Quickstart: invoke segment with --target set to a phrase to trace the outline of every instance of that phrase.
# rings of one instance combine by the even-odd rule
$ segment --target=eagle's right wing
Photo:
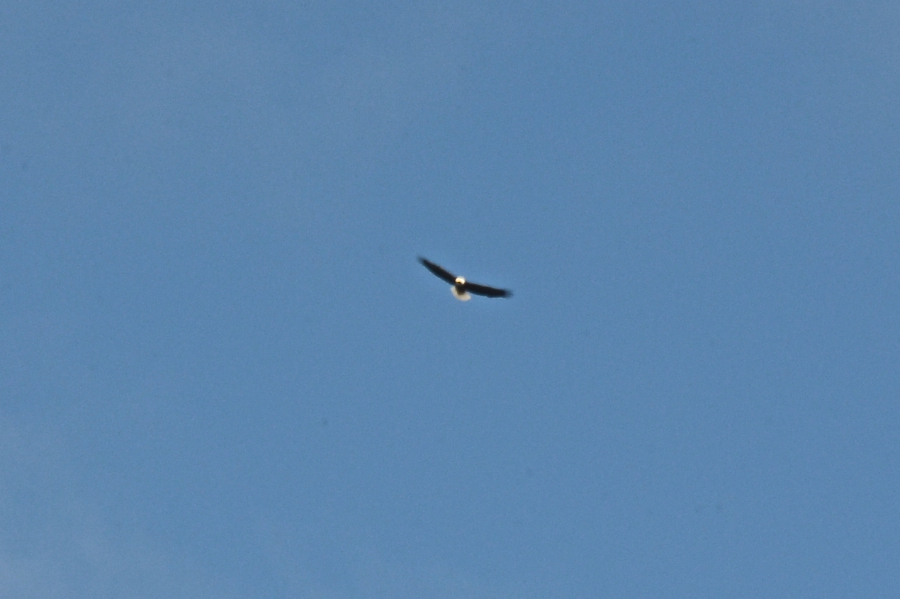
[[[422,257],[419,257],[419,261],[430,271],[435,275],[452,285],[455,284],[456,278],[455,276],[446,270]]]

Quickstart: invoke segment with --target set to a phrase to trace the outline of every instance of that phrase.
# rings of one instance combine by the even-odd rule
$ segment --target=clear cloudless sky
[[[553,2],[177,1],[147,2],[8,0],[0,2],[0,596],[11,598],[659,598],[859,598],[900,596],[900,7],[896,1],[557,1]],[[477,282],[513,289],[513,298],[460,302],[415,260],[419,254]]]

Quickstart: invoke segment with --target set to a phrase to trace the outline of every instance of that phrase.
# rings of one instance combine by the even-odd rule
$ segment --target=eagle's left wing
[[[469,282],[466,282],[464,287],[466,291],[475,294],[493,298],[496,297],[509,297],[513,294],[509,290],[490,287]]]

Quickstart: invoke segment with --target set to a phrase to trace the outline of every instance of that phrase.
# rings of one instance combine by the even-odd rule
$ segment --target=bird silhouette
[[[462,301],[467,301],[472,298],[470,294],[479,295],[492,298],[503,297],[510,297],[513,293],[508,290],[473,283],[468,281],[463,277],[454,275],[440,266],[420,256],[417,260],[436,276],[452,285],[451,291],[456,298]]]

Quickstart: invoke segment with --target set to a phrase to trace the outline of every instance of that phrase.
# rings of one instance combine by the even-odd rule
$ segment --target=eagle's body
[[[424,258],[419,257],[419,261],[430,271],[438,277],[452,285],[451,291],[456,298],[462,301],[467,301],[472,298],[470,294],[480,295],[493,298],[496,297],[509,297],[512,295],[511,291],[467,282],[465,278],[461,276],[457,277],[436,264],[433,263]]]
[[[471,295],[465,290],[466,282],[464,277],[456,277],[454,284],[451,290],[454,296],[461,301],[467,301],[471,299]]]

